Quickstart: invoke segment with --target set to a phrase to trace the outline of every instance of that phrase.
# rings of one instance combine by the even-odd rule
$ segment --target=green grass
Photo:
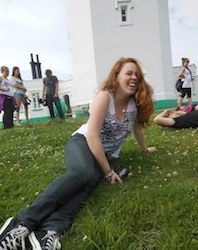
[[[111,184],[104,182],[95,190],[88,200],[84,208],[78,215],[74,224],[61,239],[62,249],[69,250],[189,250],[198,250],[198,149],[198,129],[177,130],[159,127],[153,124],[145,130],[147,145],[157,147],[157,153],[146,153],[140,152],[134,138],[130,135],[125,142],[121,152],[119,164],[133,171],[133,177],[126,179],[123,186]],[[0,128],[0,225],[9,217],[17,215],[23,207],[29,206],[36,196],[43,191],[52,180],[65,173],[64,152],[65,146],[73,131],[87,120],[84,118],[76,118],[60,124],[55,123],[51,126],[46,126],[44,122],[39,122],[5,131]]]

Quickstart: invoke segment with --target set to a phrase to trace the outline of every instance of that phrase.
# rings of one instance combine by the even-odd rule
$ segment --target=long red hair
[[[100,88],[100,90],[105,90],[111,92],[115,92],[117,88],[117,82],[116,80],[119,73],[123,67],[126,63],[135,63],[137,72],[136,73],[138,81],[138,86],[135,94],[134,97],[137,109],[138,122],[144,126],[148,125],[151,114],[154,112],[154,107],[155,101],[153,98],[153,88],[145,81],[143,72],[137,59],[131,58],[120,58],[114,65],[110,72],[110,73],[107,78],[102,84]]]

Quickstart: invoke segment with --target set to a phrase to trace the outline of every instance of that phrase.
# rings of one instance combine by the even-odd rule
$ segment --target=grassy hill
[[[69,250],[184,250],[198,250],[198,244],[198,129],[177,130],[159,127],[153,124],[145,130],[147,145],[157,147],[157,153],[144,153],[140,151],[133,136],[129,136],[125,142],[121,152],[119,164],[128,168],[133,172],[133,177],[125,179],[124,185],[112,185],[104,181],[93,193],[88,200],[84,208],[79,214],[71,229],[61,238],[62,249]],[[61,124],[55,123],[48,127],[43,122],[26,125],[9,130],[0,130],[0,222],[1,226],[8,217],[17,215],[23,207],[30,205],[36,196],[44,190],[52,180],[65,173],[64,152],[66,143],[73,131],[86,121],[85,118],[68,119]]]

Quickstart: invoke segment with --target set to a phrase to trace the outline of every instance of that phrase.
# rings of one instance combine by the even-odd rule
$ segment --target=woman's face
[[[7,68],[5,68],[3,72],[2,71],[2,75],[5,77],[8,77],[9,73],[9,69]]]
[[[126,95],[129,96],[134,95],[137,89],[138,85],[138,79],[136,75],[137,69],[136,71],[136,66],[134,63],[130,62],[129,62],[125,64],[119,73],[117,77],[118,88],[117,90],[122,92]]]
[[[19,76],[20,72],[19,68],[18,70],[17,68],[14,72],[15,77],[16,76]]]
[[[184,65],[187,66],[189,63],[189,59],[188,59],[184,61]]]

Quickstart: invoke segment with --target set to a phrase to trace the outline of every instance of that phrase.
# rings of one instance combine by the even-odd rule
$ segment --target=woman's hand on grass
[[[147,148],[147,152],[150,152],[148,153],[152,152],[156,152],[157,151],[156,147],[149,147]]]
[[[109,180],[111,183],[112,184],[116,183],[117,181],[120,185],[121,184],[124,182],[122,180],[116,172],[115,171]]]

